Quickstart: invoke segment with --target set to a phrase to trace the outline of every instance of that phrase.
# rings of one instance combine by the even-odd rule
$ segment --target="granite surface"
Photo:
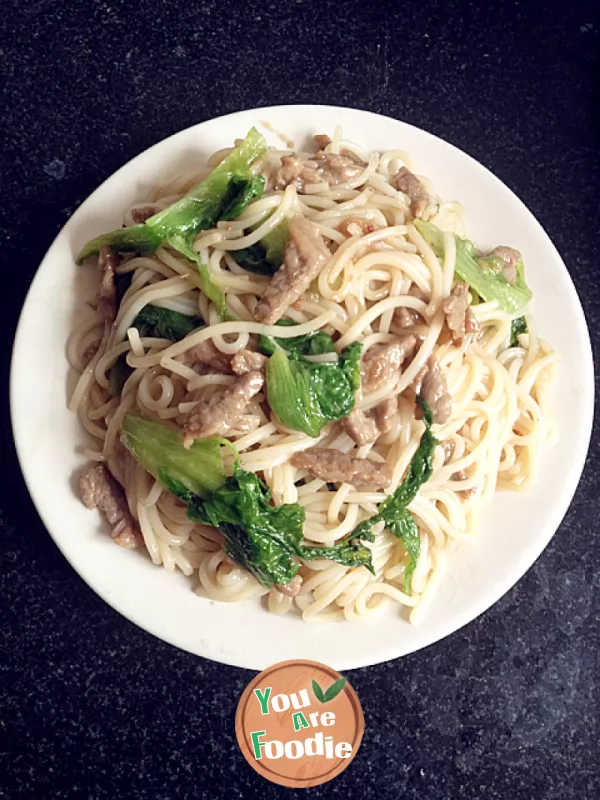
[[[518,193],[549,232],[568,265],[583,302],[598,358],[600,193],[600,18],[598,0],[395,3],[363,4],[352,0],[339,4],[302,0],[290,3],[160,0],[4,0],[0,7],[1,141],[2,342],[2,480],[0,508],[0,798],[265,798],[299,795],[261,780],[242,759],[234,739],[233,719],[236,703],[252,673],[204,661],[155,640],[102,603],[68,566],[39,522],[18,471],[10,433],[6,387],[11,339],[25,292],[43,254],[69,215],[102,180],[140,151],[181,128],[226,112],[267,104],[310,101],[352,105],[400,118],[441,136],[479,159]],[[591,800],[600,796],[599,702],[600,590],[598,507],[600,464],[596,435],[581,485],[556,538],[523,580],[487,614],[445,641],[413,656],[349,674],[365,709],[366,732],[361,751],[348,770],[330,784],[307,792],[311,797],[546,800]]]

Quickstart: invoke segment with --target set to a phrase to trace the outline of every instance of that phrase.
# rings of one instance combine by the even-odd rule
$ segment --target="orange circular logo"
[[[253,679],[242,695],[236,713],[236,736],[244,757],[257,772],[272,782],[290,788],[308,788],[327,782],[342,772],[353,759],[360,745],[364,730],[364,717],[358,697],[346,679],[333,669],[320,663],[306,660],[295,660],[275,664]]]

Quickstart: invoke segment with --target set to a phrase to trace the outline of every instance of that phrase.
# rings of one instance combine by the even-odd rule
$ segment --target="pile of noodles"
[[[445,234],[446,256],[440,262],[412,224],[406,222],[410,200],[392,186],[391,179],[402,165],[412,166],[402,151],[369,154],[336,132],[328,151],[348,150],[367,164],[359,176],[342,185],[313,184],[300,194],[292,184],[282,191],[268,190],[236,219],[199,234],[194,245],[226,299],[229,311],[237,321],[222,322],[200,289],[196,265],[170,249],[161,247],[154,255],[123,260],[117,271],[134,273],[113,328],[96,317],[75,330],[68,345],[68,360],[81,375],[70,404],[97,444],[86,455],[105,464],[124,487],[131,512],[138,521],[152,562],[196,578],[197,593],[219,601],[243,601],[267,595],[268,610],[281,614],[296,611],[305,621],[355,620],[365,618],[393,600],[408,609],[410,621],[415,622],[439,581],[452,545],[472,538],[474,511],[488,502],[496,490],[525,491],[535,482],[544,446],[555,433],[546,398],[559,358],[537,334],[533,316],[526,314],[528,333],[520,337],[519,346],[509,347],[511,317],[491,301],[472,306],[481,330],[475,338],[458,345],[444,335],[442,301],[450,293],[454,278],[455,238]],[[395,311],[403,306],[418,310],[424,318],[418,354],[392,382],[370,395],[357,394],[357,407],[367,411],[389,396],[399,396],[399,414],[392,429],[373,444],[358,447],[336,422],[326,426],[317,440],[283,427],[268,412],[263,392],[254,399],[245,413],[254,420],[252,431],[231,436],[246,471],[259,472],[271,489],[275,504],[298,503],[306,509],[304,535],[308,543],[331,545],[376,511],[386,494],[342,484],[337,490],[288,463],[294,453],[316,445],[386,461],[394,470],[390,493],[398,486],[417,447],[424,424],[415,418],[413,398],[403,396],[432,352],[444,368],[453,408],[449,421],[433,428],[439,441],[453,443],[453,461],[445,466],[443,446],[436,448],[433,475],[410,506],[419,528],[421,545],[410,596],[402,590],[408,558],[401,542],[379,524],[372,550],[375,577],[364,567],[351,568],[325,559],[301,565],[302,589],[295,598],[265,588],[224,554],[219,531],[188,521],[184,506],[129,457],[118,440],[122,416],[133,409],[152,419],[181,421],[197,401],[235,382],[234,376],[197,373],[177,357],[208,338],[228,357],[251,345],[261,332],[283,338],[322,329],[338,335],[337,350],[359,340],[364,351],[406,332],[396,326]],[[270,278],[248,273],[235,262],[236,252],[255,243],[287,217],[299,213],[312,220],[334,253],[316,282],[285,314],[298,325],[289,329],[256,323],[253,312]],[[131,322],[147,303],[189,314],[200,314],[207,324],[179,342],[141,337]],[[457,203],[434,201],[429,218],[444,231],[462,234],[462,210]],[[120,397],[110,397],[107,372],[123,352],[133,370]],[[199,179],[197,175],[150,198],[157,207],[166,207]],[[377,226],[373,232],[348,237],[338,226],[350,217],[366,220]],[[261,169],[268,179],[288,151],[270,150]],[[100,339],[100,348],[86,367],[83,352]],[[212,156],[206,172],[229,152],[229,148]],[[408,294],[414,283],[427,300]],[[133,224],[130,209],[124,224]],[[420,176],[434,198],[433,187]]]

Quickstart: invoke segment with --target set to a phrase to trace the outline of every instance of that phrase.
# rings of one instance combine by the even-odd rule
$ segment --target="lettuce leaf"
[[[479,259],[475,258],[475,248],[472,242],[461,238],[453,234],[456,241],[456,257],[455,272],[464,281],[485,301],[497,301],[500,308],[511,314],[519,314],[523,312],[532,298],[532,293],[525,281],[524,272],[524,265],[522,261],[517,264],[517,276],[514,286],[507,282],[497,258]],[[444,233],[432,223],[421,220],[415,220],[414,225],[438,258],[444,258]]]
[[[360,385],[360,357],[363,346],[355,342],[341,353],[338,363],[312,363],[300,357],[289,357],[284,349],[279,349],[269,358],[266,369],[266,380],[269,405],[280,421],[287,427],[304,432],[315,438],[329,421],[343,419],[354,408],[355,400],[354,394]]]
[[[433,420],[431,410],[424,400],[416,398],[424,413],[425,430],[421,437],[418,447],[410,463],[406,477],[394,493],[381,503],[377,514],[359,524],[350,535],[364,539],[372,530],[373,526],[382,521],[392,534],[401,540],[409,558],[404,578],[404,592],[410,595],[412,576],[420,554],[420,539],[417,525],[408,508],[409,504],[413,501],[422,485],[428,481],[433,471],[433,454],[438,441],[431,431],[431,427]]]

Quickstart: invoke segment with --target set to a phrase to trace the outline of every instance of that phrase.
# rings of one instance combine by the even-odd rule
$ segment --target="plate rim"
[[[200,130],[204,125],[259,112],[306,111],[349,112],[378,121],[382,119],[412,130],[419,135],[443,144],[461,158],[467,158],[510,193],[528,219],[546,239],[567,279],[578,313],[583,360],[586,364],[584,379],[586,386],[580,412],[586,424],[572,458],[560,504],[554,506],[544,535],[537,535],[525,559],[500,583],[501,589],[494,591],[488,590],[480,601],[450,621],[426,641],[415,647],[398,652],[399,648],[388,647],[384,656],[380,653],[341,658],[334,667],[344,670],[363,668],[404,657],[441,641],[476,619],[498,602],[524,577],[547,547],[563,521],[571,505],[584,471],[590,447],[593,428],[595,398],[594,363],[590,334],[584,310],[575,285],[561,255],[546,230],[517,194],[487,167],[465,151],[439,136],[402,120],[356,107],[319,104],[292,103],[288,104],[258,106],[212,117],[177,131],[139,152],[101,182],[84,200],[57,233],[35,271],[22,305],[12,345],[10,363],[9,394],[11,429],[20,470],[35,510],[56,546],[76,573],[95,594],[126,619],[151,635],[180,649],[215,662],[248,669],[260,669],[260,658],[202,653],[164,630],[160,633],[125,609],[118,596],[108,597],[103,588],[95,585],[75,563],[47,521],[46,504],[38,491],[29,480],[27,462],[22,450],[23,443],[18,434],[19,426],[17,373],[16,362],[26,330],[27,308],[44,267],[67,232],[76,230],[76,222],[85,218],[85,213],[93,204],[96,196],[108,182],[116,181],[137,160],[163,147],[172,140],[193,130]],[[377,619],[370,624],[377,625]]]

